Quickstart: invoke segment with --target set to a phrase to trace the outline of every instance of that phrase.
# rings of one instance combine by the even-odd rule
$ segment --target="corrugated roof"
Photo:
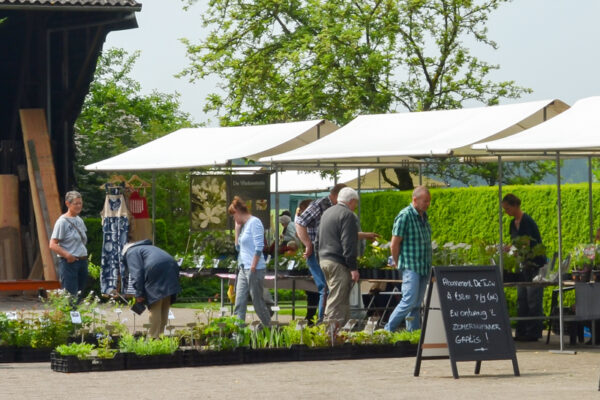
[[[66,7],[98,8],[109,7],[141,8],[141,3],[139,3],[134,0],[0,0],[0,6],[10,5],[19,6]]]

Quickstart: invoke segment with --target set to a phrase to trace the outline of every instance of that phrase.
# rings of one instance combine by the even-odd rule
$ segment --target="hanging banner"
[[[227,187],[227,183],[228,177],[224,175],[192,175],[190,181],[190,228],[192,231],[215,230],[224,230],[228,227],[227,222],[228,218],[227,209],[228,204]]]
[[[269,213],[270,207],[270,178],[268,174],[256,174],[254,175],[235,175],[231,176],[231,183],[228,192],[230,196],[230,201],[235,196],[241,197],[245,202],[250,213],[260,219],[265,229],[269,229],[270,225]]]
[[[190,230],[195,231],[233,229],[233,223],[227,212],[227,208],[235,196],[242,197],[250,213],[260,219],[266,230],[270,227],[269,217],[270,203],[270,179],[268,174],[257,174],[253,175],[192,175],[190,182]]]

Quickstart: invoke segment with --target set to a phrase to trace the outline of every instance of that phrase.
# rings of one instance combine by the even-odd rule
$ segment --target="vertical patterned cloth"
[[[101,289],[102,293],[107,294],[114,291],[125,292],[121,279],[124,277],[124,267],[121,253],[124,246],[127,242],[127,238],[130,224],[130,213],[127,207],[126,200],[119,190],[111,189],[107,189],[108,193],[106,197],[104,207],[101,213],[103,230],[103,242],[101,262]]]

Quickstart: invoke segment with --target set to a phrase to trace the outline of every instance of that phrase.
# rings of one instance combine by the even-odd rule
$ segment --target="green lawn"
[[[195,303],[175,303],[171,306],[174,308],[202,309],[219,310],[220,306],[220,303],[214,302],[197,302]],[[306,300],[297,300],[296,303],[296,317],[306,317]],[[280,302],[279,305],[281,309],[279,313],[281,315],[292,315],[291,302]]]

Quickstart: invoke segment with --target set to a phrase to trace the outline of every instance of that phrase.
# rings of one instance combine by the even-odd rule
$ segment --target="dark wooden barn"
[[[74,123],[79,114],[90,84],[101,49],[109,32],[137,27],[135,13],[141,10],[141,4],[133,0],[0,0],[0,176],[8,180],[0,182],[0,281],[42,278],[41,270],[36,264],[42,264],[39,252],[46,244],[41,244],[38,235],[40,214],[31,200],[39,196],[43,207],[45,201],[53,202],[52,193],[33,194],[31,164],[28,171],[28,154],[22,121],[24,117],[20,110],[36,109],[47,129],[54,169],[56,193],[63,194],[74,185]],[[42,177],[44,172],[43,154],[38,154]],[[43,262],[43,276],[48,279],[48,266]],[[15,189],[6,189],[6,182],[14,182]]]

